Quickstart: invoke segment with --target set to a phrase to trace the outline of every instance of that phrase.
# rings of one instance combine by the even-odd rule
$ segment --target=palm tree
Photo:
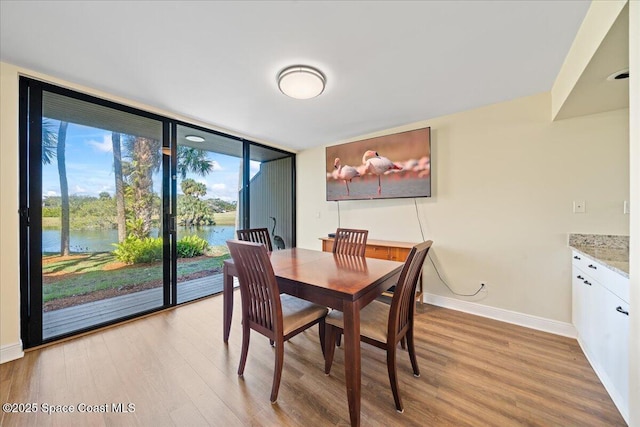
[[[131,136],[125,140],[125,147],[127,151],[130,162],[129,167],[128,179],[132,195],[131,212],[133,217],[142,222],[140,234],[145,237],[150,235],[153,213],[153,173],[159,169],[161,162],[161,146],[159,141],[154,139],[143,137],[135,137]]]
[[[52,160],[56,155],[57,135],[55,130],[55,126],[50,119],[43,119],[42,124],[42,138],[41,142],[42,146],[42,164],[50,164]]]
[[[192,148],[187,146],[182,145],[177,148],[177,170],[183,180],[185,179],[188,172],[191,172],[201,176],[205,176],[213,171],[213,162],[207,159],[207,154],[205,150]]]
[[[68,122],[61,121],[59,127],[57,138],[57,145],[56,149],[57,161],[60,182],[61,202],[61,247],[60,252],[61,256],[68,256],[70,252],[69,219],[69,200],[68,185],[66,171],[66,155],[65,151],[66,147],[66,137],[68,125]]]
[[[120,133],[112,132],[112,148],[114,160],[115,191],[116,209],[116,218],[118,233],[118,242],[121,243],[126,239],[126,226],[125,203],[124,183],[123,179],[122,166],[121,143],[120,144],[121,137]]]
[[[126,176],[129,186],[129,192],[131,196],[131,217],[142,221],[140,234],[147,237],[150,233],[154,210],[152,174],[160,169],[162,159],[160,141],[143,137],[128,136],[124,141],[124,146],[128,162],[122,164],[120,173],[116,172],[116,180],[118,175]],[[179,146],[177,152],[177,171],[184,180],[189,171],[204,177],[213,171],[213,162],[207,159],[206,151],[185,146]],[[116,154],[114,149],[114,160]]]

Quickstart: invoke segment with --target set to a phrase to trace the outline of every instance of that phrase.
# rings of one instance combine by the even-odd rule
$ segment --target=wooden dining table
[[[399,262],[353,256],[296,248],[271,252],[270,256],[281,294],[285,293],[344,312],[344,335],[343,339],[345,367],[345,378],[351,426],[360,426],[361,378],[360,326],[360,310],[397,282],[403,263]],[[233,277],[238,275],[232,259],[224,261],[223,272],[223,339],[226,344],[229,338],[233,307]]]

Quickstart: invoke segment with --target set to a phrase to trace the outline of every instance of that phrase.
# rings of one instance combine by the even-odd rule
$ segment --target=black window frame
[[[249,194],[249,152],[252,145],[275,151],[291,158],[292,196],[292,246],[296,247],[296,189],[295,182],[296,170],[294,153],[216,130],[141,109],[21,75],[19,81],[19,172],[20,262],[20,293],[21,338],[25,349],[56,341],[179,305],[177,301],[176,262],[170,259],[176,254],[177,170],[177,125],[185,126],[224,137],[242,144],[243,164],[242,201],[238,200],[238,205],[244,202],[239,227],[246,228],[250,225]],[[31,203],[34,194],[42,197],[42,167],[41,163],[42,137],[42,96],[45,91],[69,97],[162,122],[163,148],[170,148],[171,156],[163,156],[163,169],[169,172],[163,175],[163,229],[164,249],[163,272],[164,281],[163,306],[85,328],[44,340],[42,334],[42,278],[37,284],[32,277],[34,271],[42,272],[42,257],[37,254],[30,242],[32,235],[41,236],[42,230],[41,219],[31,222],[31,218],[41,218],[42,210],[41,203]],[[32,115],[33,110],[40,113]],[[34,292],[37,286],[40,292]]]

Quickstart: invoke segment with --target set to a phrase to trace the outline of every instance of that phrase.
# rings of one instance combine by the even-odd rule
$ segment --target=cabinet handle
[[[577,260],[581,260],[581,257],[580,257],[576,255],[573,257],[573,258]]]
[[[623,310],[621,306],[618,306],[616,309],[616,311],[623,314],[628,316],[629,314],[629,312],[624,310]]]
[[[589,264],[588,267],[593,269],[597,269],[597,266],[593,265],[594,264]]]
[[[578,275],[577,278],[581,280],[585,280],[583,279],[585,278],[580,275]]]
[[[591,284],[590,282],[586,280],[585,279],[583,283],[587,285],[592,286],[592,282]]]

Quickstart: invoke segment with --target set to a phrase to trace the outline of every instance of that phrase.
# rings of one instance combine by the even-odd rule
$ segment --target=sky
[[[111,131],[70,123],[67,130],[66,145],[66,170],[70,195],[97,196],[102,192],[108,192],[112,197],[115,192],[115,181],[113,167],[113,157],[111,135]],[[205,177],[188,173],[187,178],[191,178],[206,185],[207,193],[203,199],[218,198],[229,202],[237,201],[240,158],[209,152],[207,158],[213,162],[213,171]],[[43,197],[60,195],[60,186],[57,161],[55,157],[50,164],[43,165],[42,174],[42,187]],[[161,173],[156,173],[153,178],[154,182],[154,190],[157,194],[161,194]],[[259,163],[251,162],[251,177],[259,170]],[[49,120],[57,133],[59,121]],[[181,194],[180,184],[181,180],[178,176],[178,193]]]

